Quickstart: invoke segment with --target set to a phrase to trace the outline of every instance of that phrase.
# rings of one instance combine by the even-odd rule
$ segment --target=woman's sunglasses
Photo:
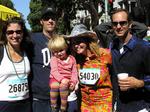
[[[11,35],[15,33],[17,34],[21,34],[22,32],[22,30],[15,30],[17,31],[11,30],[7,30],[6,33],[7,35]]]

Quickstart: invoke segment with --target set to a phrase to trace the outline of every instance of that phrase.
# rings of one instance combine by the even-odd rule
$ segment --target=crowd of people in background
[[[111,14],[111,22],[98,25],[93,31],[89,31],[84,24],[77,24],[72,30],[70,35],[58,35],[56,31],[57,23],[57,17],[55,7],[45,7],[41,12],[40,22],[43,30],[39,33],[31,33],[29,34],[25,26],[25,22],[22,18],[18,17],[9,18],[3,28],[1,37],[0,38],[0,86],[1,90],[0,95],[0,111],[3,112],[81,112],[149,112],[150,110],[150,46],[149,42],[145,40],[146,35],[149,36],[149,28],[143,24],[135,21],[132,21],[127,10],[125,9],[115,9]],[[117,74],[123,74],[121,78]]]

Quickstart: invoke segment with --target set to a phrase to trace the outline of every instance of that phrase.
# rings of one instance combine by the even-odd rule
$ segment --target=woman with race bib
[[[1,89],[0,96],[0,112],[31,112],[31,106],[29,98],[28,75],[29,76],[31,70],[30,67],[29,57],[31,57],[32,52],[31,43],[27,29],[26,29],[24,20],[22,18],[14,17],[8,19],[2,30],[2,35],[0,38],[0,91]]]
[[[91,31],[88,31],[86,27],[82,24],[79,24],[74,27],[70,35],[65,37],[68,39],[70,39],[70,44],[72,47],[72,54],[76,57],[79,74],[80,85],[81,97],[81,112],[111,112],[112,110],[112,88],[109,71],[108,65],[111,64],[111,55],[109,50],[108,49],[100,48],[97,43],[97,38],[95,33]]]

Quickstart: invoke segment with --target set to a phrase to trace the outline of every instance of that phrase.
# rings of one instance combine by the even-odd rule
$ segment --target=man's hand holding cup
[[[117,75],[118,79],[118,83],[121,91],[127,91],[129,87],[129,83],[127,79],[128,79],[128,73],[120,73],[118,74]]]

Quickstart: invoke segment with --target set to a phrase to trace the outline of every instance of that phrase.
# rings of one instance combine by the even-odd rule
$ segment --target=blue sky
[[[17,12],[21,12],[24,16],[23,18],[24,18],[26,22],[26,26],[29,30],[30,28],[30,27],[27,20],[27,17],[30,11],[29,6],[30,0],[10,0],[13,2],[14,6],[17,11]]]

